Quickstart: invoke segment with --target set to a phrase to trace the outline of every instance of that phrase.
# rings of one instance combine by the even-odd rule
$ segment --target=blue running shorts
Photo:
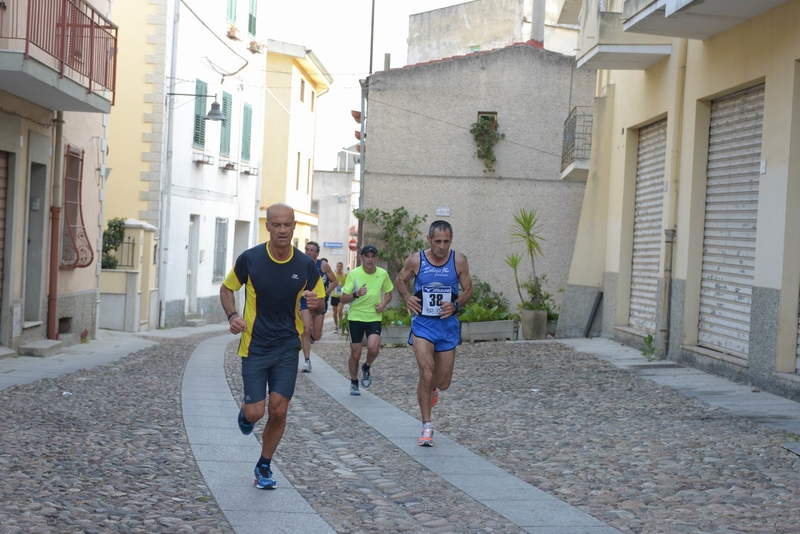
[[[252,355],[242,359],[242,374],[244,389],[244,404],[254,404],[267,398],[267,387],[270,392],[274,391],[288,399],[292,398],[295,387],[298,370],[298,349],[293,349],[289,352],[272,356]]]
[[[461,334],[461,325],[456,316],[452,316],[445,319],[441,319],[436,317],[412,316],[411,327],[411,333],[409,336],[409,344],[413,344],[411,335],[425,339],[433,343],[435,352],[445,352],[455,349],[460,342]]]

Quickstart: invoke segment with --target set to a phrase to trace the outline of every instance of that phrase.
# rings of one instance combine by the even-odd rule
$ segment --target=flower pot
[[[541,340],[546,339],[547,333],[547,310],[521,310],[521,321],[522,325],[523,339],[530,340]]]
[[[400,326],[391,325],[382,327],[381,340],[381,344],[407,344],[411,330],[411,326]]]
[[[501,321],[489,321],[465,323],[469,325],[469,340],[473,342],[478,341],[495,341],[514,340],[515,336],[515,328],[513,320],[505,320]]]

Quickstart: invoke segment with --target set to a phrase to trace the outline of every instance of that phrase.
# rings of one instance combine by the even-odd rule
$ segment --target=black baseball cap
[[[363,255],[367,253],[372,252],[378,255],[378,251],[376,247],[372,245],[365,245],[361,250],[361,255]]]

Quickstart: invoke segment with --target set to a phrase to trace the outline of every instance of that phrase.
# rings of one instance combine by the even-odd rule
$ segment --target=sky
[[[360,110],[360,87],[357,81],[369,75],[370,31],[372,0],[296,0],[266,3],[267,13],[259,16],[259,23],[266,19],[266,34],[268,38],[300,45],[312,50],[335,80],[329,92],[318,99],[317,132],[314,167],[318,170],[332,170],[336,163],[336,156],[340,150],[357,142],[353,132],[360,128],[350,116],[350,109]],[[465,0],[374,0],[375,8],[373,59],[373,72],[383,70],[385,53],[390,53],[392,69],[406,65],[408,24],[409,15],[458,4]]]

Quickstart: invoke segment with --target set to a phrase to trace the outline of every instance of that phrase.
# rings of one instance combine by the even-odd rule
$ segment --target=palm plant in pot
[[[543,256],[540,242],[545,240],[540,234],[541,227],[536,210],[522,208],[513,215],[514,220],[510,229],[512,243],[522,243],[531,265],[531,275],[525,283],[520,284],[518,270],[523,258],[521,254],[515,253],[507,255],[506,262],[514,272],[518,293],[521,301],[519,306],[523,339],[545,339],[547,334],[547,328],[548,308],[542,292],[542,284],[543,278],[536,275],[535,256]],[[523,298],[522,289],[526,290],[527,298]]]

